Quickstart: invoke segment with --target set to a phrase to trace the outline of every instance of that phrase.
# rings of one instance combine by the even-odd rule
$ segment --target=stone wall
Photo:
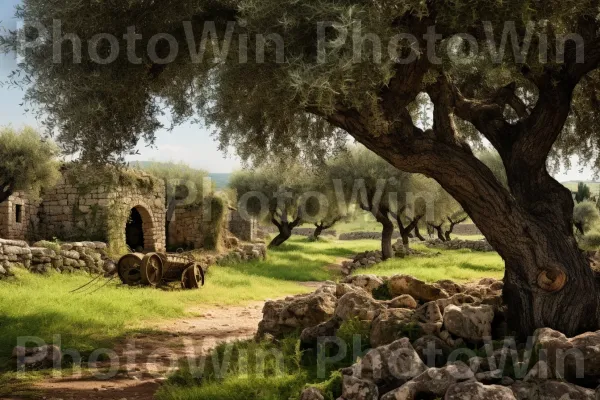
[[[122,251],[126,245],[125,229],[133,208],[141,214],[143,223],[144,251],[164,251],[166,243],[165,228],[165,187],[161,180],[153,180],[151,185],[122,185],[110,187],[100,186],[84,189],[69,183],[64,176],[54,188],[44,191],[43,200],[38,211],[39,221],[35,236],[39,238],[57,238],[63,240],[84,240],[109,242],[111,248]]]
[[[0,278],[13,275],[12,268],[23,267],[35,273],[46,273],[52,270],[59,272],[72,272],[80,270],[92,273],[104,273],[108,274],[114,272],[116,267],[114,263],[108,256],[106,252],[107,247],[106,243],[98,242],[78,242],[59,244],[48,242],[39,242],[30,247],[25,241],[0,239]]]
[[[340,235],[338,240],[355,240],[372,239],[379,240],[383,237],[381,232],[349,232]],[[396,239],[400,237],[400,232],[394,231],[392,238]]]
[[[8,198],[8,200],[0,204],[0,237],[12,240],[25,240],[30,239],[38,223],[38,219],[37,215],[38,209],[38,202],[30,200],[23,192],[16,192]]]
[[[168,231],[168,244],[170,248],[179,247],[189,249],[195,249],[202,248],[204,244],[204,233],[202,227],[204,222],[203,217],[204,214],[202,205],[195,205],[193,206],[177,206],[174,213],[174,217],[169,224]]]
[[[478,251],[490,252],[494,250],[490,244],[485,240],[453,240],[445,242],[437,239],[427,241],[427,246],[434,248],[448,249],[452,250],[467,249]]]
[[[258,224],[256,219],[251,219],[243,218],[241,214],[236,210],[230,210],[229,216],[228,227],[229,231],[234,235],[240,239],[244,241],[251,242],[258,238],[257,230],[258,232]]]

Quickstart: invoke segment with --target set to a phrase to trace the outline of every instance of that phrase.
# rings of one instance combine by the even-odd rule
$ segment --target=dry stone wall
[[[494,251],[491,245],[485,240],[460,240],[442,241],[439,239],[436,239],[427,241],[427,247],[446,249],[454,250],[465,249],[469,249],[474,251],[478,251],[489,252]]]
[[[116,268],[115,264],[106,253],[107,245],[101,242],[81,242],[65,243],[60,245],[47,242],[40,242],[30,246],[24,241],[0,239],[0,279],[13,275],[13,269],[17,267],[23,267],[35,273],[46,273],[52,270],[59,272],[73,272],[78,270],[93,273],[104,273],[109,274],[114,272]]]

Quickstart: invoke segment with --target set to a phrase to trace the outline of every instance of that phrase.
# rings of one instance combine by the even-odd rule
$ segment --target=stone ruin
[[[16,192],[6,201],[0,204],[0,237],[9,240],[26,241],[30,243],[46,239],[70,242],[98,242],[107,243],[109,252],[118,253],[127,249],[146,252],[153,251],[164,252],[168,248],[202,249],[209,225],[205,220],[206,216],[203,205],[180,206],[176,207],[169,223],[168,238],[167,229],[166,189],[163,181],[138,171],[131,177],[119,176],[109,184],[85,184],[73,179],[73,173],[64,173],[57,185],[44,191],[39,200],[30,199],[25,193]],[[257,226],[256,221],[244,221],[236,211],[227,209],[221,236],[223,244],[232,234],[245,241],[255,241]]]

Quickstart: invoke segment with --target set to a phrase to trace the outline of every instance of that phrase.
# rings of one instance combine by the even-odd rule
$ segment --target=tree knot
[[[566,273],[561,270],[557,268],[555,269],[550,269],[544,270],[540,272],[537,279],[537,283],[539,287],[545,291],[553,293],[559,291],[565,287],[567,281],[567,277]]]

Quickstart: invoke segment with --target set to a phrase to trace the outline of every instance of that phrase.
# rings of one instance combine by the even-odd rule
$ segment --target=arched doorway
[[[126,245],[134,252],[150,251],[154,251],[154,240],[152,226],[152,218],[148,211],[143,206],[137,206],[132,208],[125,228]]]

